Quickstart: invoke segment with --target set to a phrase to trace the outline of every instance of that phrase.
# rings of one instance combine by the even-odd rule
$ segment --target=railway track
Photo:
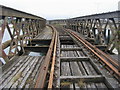
[[[95,48],[88,44],[88,42],[79,37],[79,36],[70,30],[65,30],[58,28],[57,29],[58,33],[59,32],[57,48],[56,64],[54,68],[56,68],[54,72],[54,76],[52,89],[53,88],[66,88],[81,89],[85,88],[90,89],[95,88],[96,90],[101,88],[110,89],[116,88],[120,88],[120,81],[119,83],[120,77],[117,66],[116,68],[115,66],[114,68],[115,62],[109,62],[112,60],[106,61],[106,57],[105,58],[102,51],[101,55],[99,54],[101,51]],[[110,58],[108,57],[107,57],[108,60]]]
[[[49,77],[49,79],[48,88],[52,88],[53,83],[54,69],[55,64],[56,54],[57,40],[58,36],[56,35],[58,35],[56,30],[53,26],[49,26],[52,28],[53,32],[53,34],[51,42],[47,53],[44,61],[42,66],[40,70],[40,72],[38,76],[38,78],[36,82],[35,88],[43,88],[47,86],[46,83],[47,85],[46,80],[47,82],[47,77]],[[50,74],[48,74],[48,71],[50,71]]]
[[[40,56],[42,57],[36,56],[22,56],[12,65],[13,66],[3,73],[3,79],[1,76],[0,78],[2,81],[0,84],[1,89],[4,88],[43,88],[47,89],[54,88],[73,88],[74,90],[79,89],[91,89],[93,88],[97,90],[103,88],[107,90],[107,89],[120,88],[120,76],[117,63],[111,60],[109,56],[106,57],[106,54],[98,49],[94,47],[89,43],[83,39],[76,33],[70,30],[68,30],[61,28],[55,28],[52,26],[48,26],[52,28],[52,33],[50,43],[49,48],[46,54],[46,56]],[[29,79],[33,78],[34,83]],[[37,44],[38,42],[40,40],[37,40]],[[18,76],[19,74],[22,74],[18,77]],[[33,76],[34,77],[36,78],[34,80]],[[26,69],[24,68],[27,67]],[[16,78],[17,75],[17,80]]]
[[[117,79],[118,77],[118,81],[120,79],[119,76],[120,76],[120,72],[118,71],[120,71],[120,67],[118,63],[119,62],[117,62],[108,55],[97,48],[95,47],[91,44],[77,35],[76,33],[69,30],[67,31],[72,35],[79,41],[87,48],[89,48],[87,49],[91,51],[91,53],[93,53],[101,62],[105,63],[103,64],[106,65],[106,68],[110,68],[108,70],[113,72],[110,73],[116,76]]]
[[[46,54],[43,54],[43,56],[39,55],[39,56],[30,55],[25,53],[25,55],[20,56],[16,56],[16,57],[10,60],[12,61],[2,67],[4,71],[0,77],[0,89],[4,89],[8,88],[10,89],[17,88],[15,89],[24,88],[44,88],[46,86],[47,78],[48,76],[53,77],[54,69],[54,65],[56,53],[55,54],[57,39],[57,33],[53,26],[47,26],[48,29],[49,27],[49,31],[44,31],[43,33],[42,40],[41,37],[40,39],[41,35],[38,35],[37,40],[36,38],[32,40],[33,46],[25,47],[25,49],[28,53],[28,50],[33,50],[33,49],[39,53],[40,55],[41,53],[41,49],[43,50],[42,52],[46,53],[47,48],[43,49],[40,47],[43,47],[42,44],[43,43],[43,45],[49,45],[49,48]],[[51,72],[50,76],[48,73],[49,69],[52,65]],[[50,81],[51,83],[52,84],[51,80],[52,81],[53,81],[51,77]],[[7,68],[9,64],[9,66],[11,67]],[[46,38],[47,36],[47,39],[43,39]],[[44,43],[44,41],[45,41],[47,42]],[[37,48],[38,50],[35,49]],[[47,28],[46,30],[48,30]],[[50,42],[50,46],[49,44]]]
[[[85,40],[77,33],[69,29],[65,29],[61,27],[56,27],[56,29],[52,26],[46,26],[46,19],[38,16],[14,9],[4,6],[0,5],[0,7],[2,10],[0,30],[1,38],[0,44],[1,49],[0,60],[2,61],[0,68],[2,68],[2,74],[0,74],[0,89],[16,89],[18,90],[24,88],[54,89],[55,88],[71,88],[75,90],[78,89],[104,89],[108,90],[110,89],[115,90],[120,88],[120,68],[119,64],[108,55],[89,43]],[[94,39],[99,40],[94,42],[101,44],[106,42],[111,53],[115,47],[114,43],[115,43],[118,36],[115,31],[119,30],[119,22],[118,17],[119,11],[115,11],[113,12],[106,13],[100,14],[90,15],[82,17],[68,19],[56,20],[48,21],[52,24],[56,24],[56,26],[63,25],[68,27],[79,32],[84,33],[84,36],[92,38],[91,41]],[[92,27],[95,34],[95,38],[92,32],[91,33],[91,29]],[[8,35],[8,41],[4,41],[6,35]],[[111,34],[113,38],[111,43]],[[100,31],[97,34],[96,31]],[[90,32],[90,35],[86,34]],[[97,39],[99,36],[100,40]],[[107,40],[104,40],[104,36],[105,38]],[[103,48],[107,47],[105,45]],[[112,45],[111,49],[109,47]],[[6,60],[4,62],[1,60]],[[103,29],[104,26],[104,32]]]

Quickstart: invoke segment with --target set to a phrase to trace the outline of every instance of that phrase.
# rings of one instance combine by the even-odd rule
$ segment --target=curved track
[[[103,88],[107,89],[118,88],[120,87],[120,81],[119,83],[120,78],[120,74],[118,70],[118,64],[111,59],[110,57],[100,50],[93,46],[88,42],[80,37],[77,33],[67,29],[68,30],[61,28],[57,28],[57,30],[59,33],[59,38],[57,47],[57,51],[56,66],[57,68],[54,73],[55,73],[53,84],[53,87],[56,88],[71,88],[75,89],[79,88],[80,89],[85,88],[90,89],[94,88],[98,89]]]

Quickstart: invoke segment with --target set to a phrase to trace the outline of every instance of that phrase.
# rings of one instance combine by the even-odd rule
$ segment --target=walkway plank
[[[20,60],[13,66],[11,67],[14,69],[9,70],[11,71],[6,72],[1,76],[3,76],[2,78],[2,82],[0,82],[0,88],[19,88],[17,87],[23,88],[25,85],[28,79],[32,77],[29,77],[32,75],[34,77],[32,74],[33,70],[37,70],[39,69],[42,61],[43,61],[44,57],[42,56],[21,56],[17,59]],[[34,72],[36,73],[38,71]],[[39,62],[39,66],[38,64]]]

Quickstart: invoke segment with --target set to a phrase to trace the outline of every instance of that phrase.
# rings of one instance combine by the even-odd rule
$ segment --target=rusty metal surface
[[[57,40],[58,36],[56,29],[53,27],[54,30],[56,34],[55,39],[54,45],[54,49],[53,53],[52,60],[51,70],[49,78],[48,88],[52,88],[53,84],[54,72],[55,66],[56,54],[57,44],[58,38]]]
[[[54,27],[50,27],[53,29],[53,34],[51,42],[47,53],[44,61],[40,69],[40,73],[39,73],[37,81],[35,85],[35,88],[44,88],[46,77],[48,70],[49,64],[51,60],[52,54],[53,49],[55,40],[56,38],[55,39],[56,33],[56,31],[52,28]]]
[[[104,48],[104,51],[112,53],[116,53],[116,52],[113,51],[116,49],[117,49],[117,54],[118,53],[120,52],[119,49],[119,44],[120,40],[119,39],[119,35],[118,31],[120,26],[119,27],[120,23],[119,20],[120,16],[118,15],[120,15],[120,11],[115,11],[111,12],[97,14],[89,15],[78,17],[68,19],[52,20],[49,21],[50,24],[55,24],[59,25],[58,24],[68,29],[72,29],[72,30],[77,32],[84,36],[85,38],[93,44],[96,45],[105,45],[108,47]]]
[[[0,5],[0,14],[2,22],[0,33],[2,36],[0,43],[3,50],[0,51],[2,51],[2,55],[0,56],[4,59],[6,63],[9,62],[9,59],[16,55],[20,52],[22,51],[24,54],[25,50],[24,47],[27,49],[33,49],[38,48],[34,51],[36,51],[40,52],[39,48],[45,49],[42,47],[32,46],[33,41],[32,43],[32,40],[37,42],[37,39],[35,39],[36,36],[40,34],[45,25],[46,20],[43,18],[30,14],[20,11],[7,7]],[[72,18],[68,20],[54,20],[49,22],[52,23],[52,22],[56,24],[59,22],[60,25],[65,26],[72,29],[77,32],[82,34],[88,39],[94,40],[93,41],[93,43],[99,39],[99,42],[96,44],[104,45],[108,45],[107,49],[107,51],[112,44],[113,44],[111,51],[115,48],[115,43],[117,40],[117,36],[118,24],[119,24],[115,18],[118,18],[118,13],[119,15],[120,11],[117,11],[113,12],[98,14],[80,17]],[[51,44],[49,40],[50,45],[44,61],[39,69],[39,72],[37,80],[35,83],[35,88],[44,88],[47,81],[46,82],[49,66],[50,66],[50,62],[52,63],[50,69],[51,69],[50,74],[49,76],[48,74],[49,79],[47,88],[53,88],[54,77],[55,65],[56,58],[57,46],[58,35],[56,29],[52,26],[48,26],[52,29],[53,33],[51,42]],[[115,75],[117,75],[118,79],[120,79],[120,72],[119,64],[113,60],[110,56],[100,50],[85,40],[83,39],[77,34],[71,30],[67,29],[66,31],[68,32],[84,45],[87,49],[95,55],[105,66],[110,72],[110,74]],[[75,57],[73,53],[78,51],[82,53],[82,56],[84,51],[81,52],[82,48],[61,48],[61,50],[67,57],[60,58],[62,63],[67,62],[69,61],[69,65],[73,65],[73,70],[72,68],[74,74],[75,72],[77,76],[81,72],[78,72],[76,70],[80,71],[79,70],[79,69],[74,67],[74,65],[78,65],[73,62],[79,60],[86,61],[90,60],[90,58],[86,57],[79,58]],[[114,37],[110,40],[113,42],[106,42],[105,37],[106,39],[106,30],[105,30],[108,24]],[[68,38],[68,34],[62,32],[61,36],[64,34],[66,34],[65,37],[69,39],[67,40],[61,40],[61,44],[66,45],[66,47],[70,45],[74,45],[75,44],[72,39]],[[2,42],[5,30],[7,30],[11,40],[8,41],[3,43]],[[82,77],[73,77],[69,76],[63,76],[63,79],[79,79]],[[8,55],[4,52],[4,48],[5,49],[10,46]],[[96,28],[98,31],[97,39],[95,36],[96,35],[94,31]],[[51,36],[49,32],[45,37],[49,35]],[[12,28],[11,30],[10,24],[12,24]],[[68,55],[65,54],[67,51]],[[31,46],[28,46],[28,45],[32,45]],[[96,73],[100,72],[98,71],[99,72],[94,72]],[[50,38],[47,39],[50,40]],[[45,42],[48,43],[48,41]],[[102,78],[101,75],[100,78]],[[111,38],[107,39],[108,40]]]
[[[4,61],[10,60],[13,56],[20,54],[19,53],[23,54],[25,52],[23,46],[31,45],[31,40],[36,36],[44,29],[46,21],[45,19],[31,14],[27,13],[17,10],[7,7],[0,5],[0,10],[1,8],[0,15],[3,18],[0,18],[1,21],[0,30],[1,28],[0,33],[1,36],[0,41],[0,45],[1,43],[0,47],[3,47],[1,48],[3,51],[3,55],[2,53],[1,58],[6,59],[6,58],[8,59]],[[2,40],[6,37],[7,39],[9,41],[4,41]],[[8,53],[7,53],[4,51],[7,47],[8,49]],[[8,37],[8,39],[6,35],[9,35]],[[7,34],[6,33],[7,31]]]
[[[79,88],[80,90],[82,87],[82,81],[84,84],[84,88],[87,89],[93,88],[93,87],[95,84],[94,90],[95,89],[97,84],[101,83],[102,84],[101,87],[106,89],[109,88],[118,88],[120,84],[119,83],[119,79],[117,79],[114,77],[115,73],[113,75],[111,68],[110,71],[106,68],[108,66],[101,62],[101,61],[99,57],[98,57],[94,54],[81,42],[77,39],[71,34],[67,33],[66,30],[62,29],[57,29],[58,32],[60,32],[60,37],[62,37],[62,41],[59,37],[60,41],[60,46],[58,50],[60,49],[60,56],[58,55],[60,59],[56,59],[56,64],[59,64],[57,63],[59,60],[60,64],[55,70],[55,73],[53,82],[53,88],[70,88],[75,89],[75,90]],[[66,36],[72,38],[71,42],[75,42],[72,44],[70,44],[66,42],[70,40],[68,39],[66,39],[65,31],[68,35]],[[63,40],[67,43],[66,44],[62,44]],[[93,86],[88,86],[92,83],[94,84]],[[98,78],[96,77],[100,75],[101,75],[100,78]],[[92,76],[91,80],[87,78],[90,77]],[[97,89],[100,89],[100,87],[97,87]],[[69,49],[72,48],[73,50]],[[79,48],[79,50],[76,49]],[[83,79],[81,78],[84,77]],[[105,83],[105,88],[104,86]],[[77,50],[74,50],[75,49]],[[94,79],[95,78],[97,79]]]

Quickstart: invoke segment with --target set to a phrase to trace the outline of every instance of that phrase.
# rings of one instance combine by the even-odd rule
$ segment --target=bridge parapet
[[[120,40],[118,39],[119,35],[120,25],[120,11],[113,11],[115,12],[110,12],[106,13],[96,14],[84,16],[78,17],[67,19],[56,20],[50,21],[51,24],[58,23],[56,24],[61,24],[61,26],[63,21],[63,25],[67,28],[71,29],[79,33],[84,35],[85,37],[85,38],[89,39],[89,41],[93,40],[94,42],[94,44],[99,45],[105,45],[107,46],[106,50],[109,50],[111,53],[116,47],[119,53],[120,52],[119,49],[119,44]]]
[[[0,48],[2,52],[0,55],[1,58],[0,59],[4,59],[6,63],[7,62],[11,59],[10,58],[16,55],[20,55],[20,54],[24,53],[24,49],[23,46],[26,46],[31,44],[31,40],[37,35],[41,32],[46,25],[46,19],[43,18],[38,16],[34,15],[21,11],[15,9],[0,5],[0,45],[1,43]],[[6,41],[7,40],[9,41]]]

